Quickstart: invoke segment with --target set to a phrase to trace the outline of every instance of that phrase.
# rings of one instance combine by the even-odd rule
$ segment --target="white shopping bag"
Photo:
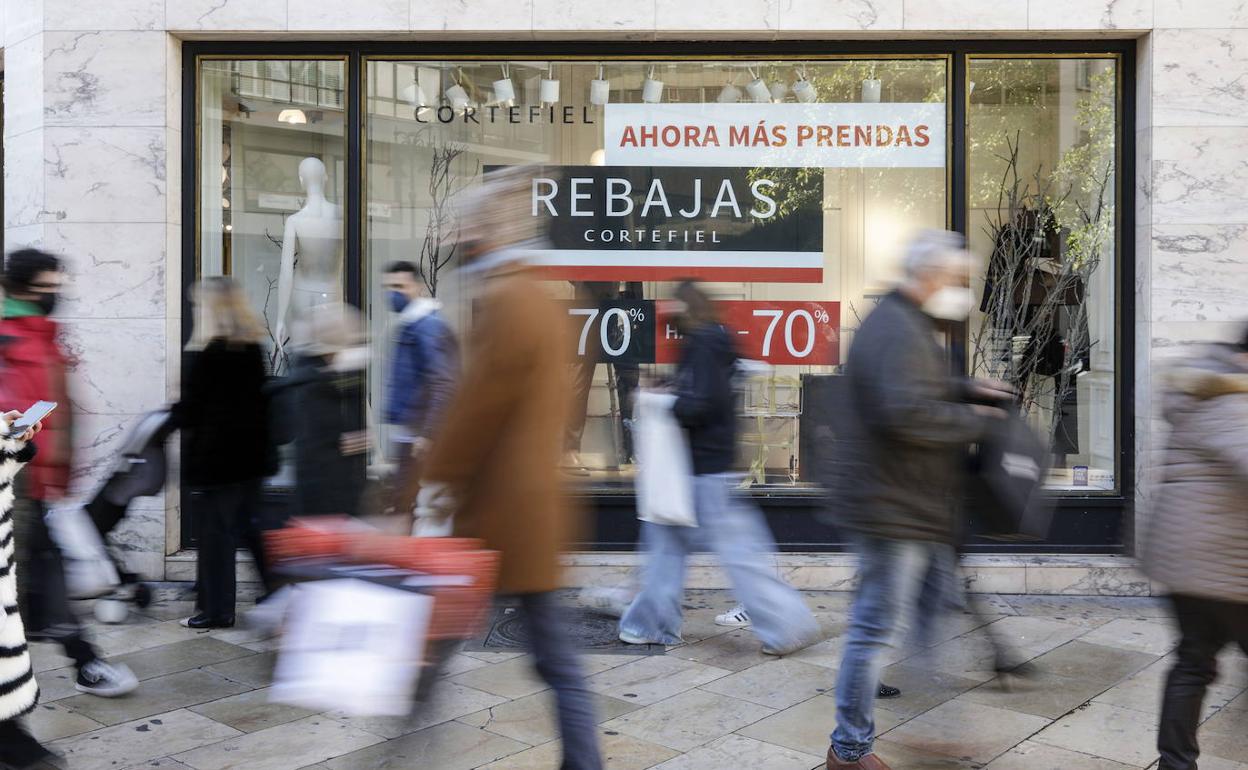
[[[697,526],[693,495],[691,456],[688,442],[673,413],[675,395],[641,390],[635,400],[633,433],[638,463],[636,486],[638,518],[644,521],[671,526]]]
[[[320,711],[339,711],[351,716],[404,716],[411,712],[434,601],[430,596],[355,579],[333,579],[300,584],[291,599],[286,628],[274,673],[270,700]]]
[[[64,568],[67,592],[70,599],[92,599],[108,593],[121,583],[116,566],[107,551],[104,541],[91,518],[80,505],[64,505],[53,508],[46,513],[45,519],[50,535],[64,556]]]

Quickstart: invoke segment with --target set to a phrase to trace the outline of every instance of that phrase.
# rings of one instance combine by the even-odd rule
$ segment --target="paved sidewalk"
[[[559,765],[551,698],[525,658],[515,653],[467,652],[455,655],[434,701],[416,720],[354,719],[265,703],[275,644],[246,630],[193,632],[175,622],[190,611],[189,602],[167,600],[121,626],[93,628],[102,653],[132,666],[144,685],[126,699],[105,700],[73,693],[73,670],[53,646],[32,645],[44,698],[30,724],[61,756],[54,766],[76,770],[147,768],[211,770],[384,769],[470,770],[552,770]],[[877,752],[897,770],[988,768],[992,770],[1119,770],[1153,765],[1158,698],[1175,642],[1163,604],[1157,599],[986,596],[987,617],[952,616],[943,641],[926,656],[891,656],[883,679],[903,689],[903,697],[879,702]],[[803,592],[824,626],[827,640],[781,660],[764,657],[749,631],[716,627],[712,618],[733,603],[727,592],[697,591],[687,595],[686,643],[660,656],[587,655],[591,686],[598,696],[602,744],[611,770],[724,770],[806,770],[821,766],[834,714],[831,694],[843,645],[848,593]],[[1201,770],[1248,770],[1248,660],[1228,651],[1205,707]],[[988,646],[978,626],[987,623],[1013,643],[1038,671],[1033,689],[1004,693],[994,679]]]

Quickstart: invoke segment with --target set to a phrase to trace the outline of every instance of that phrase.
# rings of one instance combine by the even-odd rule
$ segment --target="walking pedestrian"
[[[17,501],[13,512],[17,543],[16,563],[23,576],[20,586],[19,602],[28,640],[57,641],[77,666],[76,690],[103,697],[117,697],[133,691],[139,682],[127,666],[105,662],[87,639],[68,602],[63,557],[44,520],[49,507],[67,497],[72,463],[72,413],[68,371],[69,359],[59,341],[60,325],[53,317],[66,279],[58,257],[33,248],[10,252],[5,262],[3,319],[0,323],[3,388],[10,405],[24,408],[40,400],[55,401],[60,407],[45,418],[40,450],[15,485]]]
[[[0,763],[23,769],[52,756],[21,724],[20,718],[35,708],[39,693],[27,647],[24,625],[18,607],[18,572],[15,561],[15,529],[12,512],[15,496],[12,486],[18,471],[36,455],[33,437],[41,430],[39,424],[21,436],[11,435],[10,427],[20,412],[13,411],[0,416],[0,606],[0,732]]]
[[[482,285],[466,352],[462,381],[424,465],[417,512],[432,518],[452,517],[454,535],[482,539],[486,547],[501,553],[497,592],[518,600],[538,673],[555,693],[564,770],[601,770],[594,702],[584,679],[578,655],[560,622],[556,592],[561,584],[561,555],[578,533],[574,514],[563,492],[559,467],[569,410],[567,319],[526,267],[517,245],[527,228],[529,184],[514,172],[488,175],[485,182],[463,206],[465,268]]]
[[[674,415],[687,433],[692,460],[694,504],[698,527],[684,527],[642,522],[642,542],[647,556],[640,591],[620,620],[620,640],[634,644],[680,644],[686,558],[704,544],[716,553],[733,586],[733,592],[749,614],[751,627],[762,643],[764,654],[783,655],[811,644],[819,632],[818,624],[798,593],[778,577],[770,556],[777,548],[761,512],[749,499],[735,490],[740,477],[732,472],[736,447],[737,397],[732,383],[737,358],[731,335],[719,320],[710,297],[691,280],[680,284],[675,295],[681,309],[676,319],[684,340],[675,380]]]
[[[384,421],[391,426],[392,454],[398,465],[391,504],[398,515],[410,516],[421,473],[420,467],[454,394],[459,366],[458,342],[441,313],[441,304],[429,294],[419,268],[409,261],[394,261],[384,267],[383,281],[392,311],[398,314],[385,404]]]
[[[1248,494],[1248,326],[1236,344],[1216,345],[1172,370],[1164,380],[1163,412],[1171,428],[1158,469],[1160,480],[1142,563],[1149,576],[1166,586],[1180,635],[1178,657],[1165,682],[1158,737],[1159,770],[1195,770],[1199,753],[1197,734],[1205,692],[1217,675],[1217,655],[1230,642],[1248,654],[1248,506],[1244,502]]]
[[[263,390],[268,372],[260,343],[262,327],[241,288],[229,277],[206,278],[193,290],[194,330],[188,349],[181,400],[171,408],[171,424],[184,432],[182,467],[198,538],[198,612],[181,623],[193,629],[228,628],[235,624],[236,578],[235,552],[240,540],[251,550],[267,594],[272,588],[266,566],[258,516],[262,479],[277,472],[277,454],[269,439],[269,410]]]
[[[973,300],[969,286],[971,259],[960,234],[924,230],[907,248],[904,283],[883,298],[857,331],[846,367],[846,400],[830,492],[839,521],[852,536],[859,557],[858,586],[836,689],[836,725],[827,755],[827,767],[887,770],[887,765],[872,752],[875,731],[873,708],[882,668],[882,653],[894,640],[906,615],[920,606],[915,630],[921,641],[930,641],[935,617],[951,579],[947,572],[953,561],[956,484],[965,464],[964,448],[987,432],[992,420],[1006,416],[1000,408],[963,403],[964,387],[949,374],[944,351],[936,340],[936,319],[959,321],[967,319]],[[1000,390],[986,383],[975,386],[987,395]]]

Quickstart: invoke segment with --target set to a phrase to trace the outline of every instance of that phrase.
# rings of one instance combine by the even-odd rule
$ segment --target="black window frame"
[[[189,288],[198,277],[198,64],[202,57],[250,58],[339,56],[347,58],[347,173],[344,212],[346,299],[363,307],[362,270],[364,256],[362,206],[366,58],[417,57],[433,61],[489,57],[493,59],[626,58],[658,61],[682,59],[723,59],[726,51],[738,57],[784,60],[826,56],[883,57],[906,55],[946,56],[951,65],[949,103],[951,128],[948,200],[950,227],[968,233],[967,166],[967,56],[1115,56],[1118,68],[1115,285],[1115,411],[1118,464],[1116,494],[1059,495],[1051,538],[1040,544],[972,542],[969,552],[1128,553],[1133,549],[1135,478],[1135,243],[1136,40],[1023,39],[933,40],[640,41],[184,41],[182,84],[182,343],[190,338]],[[757,495],[782,551],[823,552],[844,550],[844,538],[818,515],[823,505],[818,495],[764,492]],[[626,493],[585,493],[582,500],[595,514],[595,539],[581,546],[593,550],[631,549],[637,537],[634,496]],[[180,488],[182,547],[188,547],[194,540],[184,487]]]

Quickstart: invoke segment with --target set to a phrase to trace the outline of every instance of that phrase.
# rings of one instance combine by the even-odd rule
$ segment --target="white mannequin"
[[[342,260],[340,254],[342,223],[341,207],[328,201],[323,193],[328,172],[320,158],[308,157],[299,164],[299,178],[301,186],[307,195],[303,208],[288,218],[285,225],[278,285],[278,311],[275,334],[279,348],[283,348],[289,316],[299,317],[315,306],[342,302]],[[299,260],[298,272],[294,269],[296,256]]]

